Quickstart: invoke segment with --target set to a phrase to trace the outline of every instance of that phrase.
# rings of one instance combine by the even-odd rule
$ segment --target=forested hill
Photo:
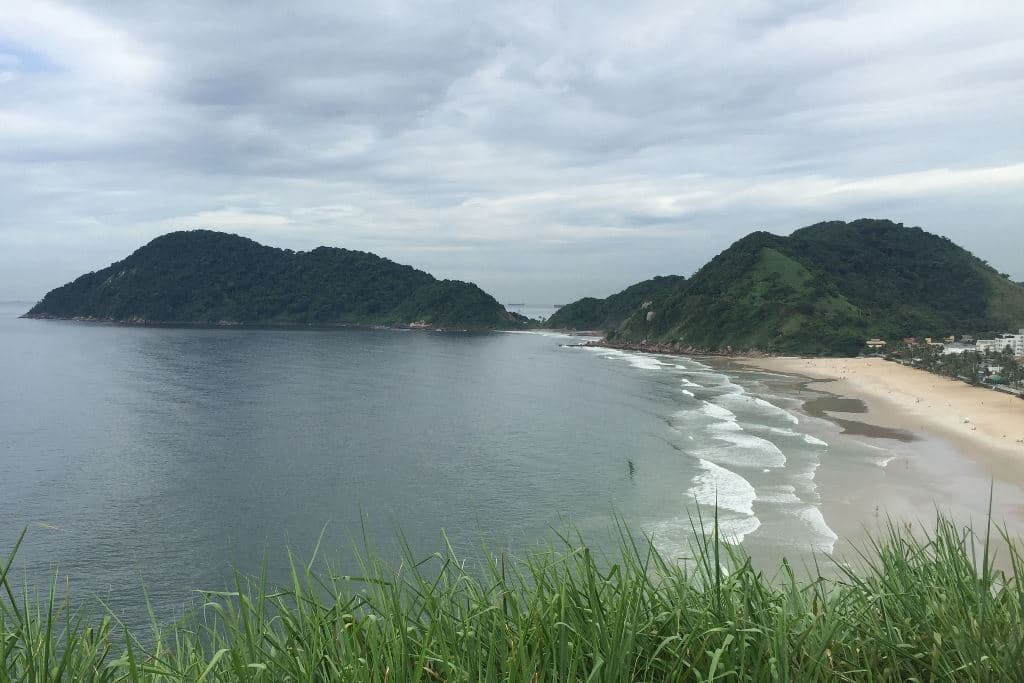
[[[545,322],[545,326],[552,329],[595,330],[611,331],[618,327],[624,320],[641,307],[643,303],[667,292],[686,281],[684,277],[671,275],[657,277],[637,283],[620,292],[603,299],[587,297],[578,300],[561,308]]]
[[[439,281],[427,273],[365,252],[323,247],[304,253],[269,247],[240,236],[204,230],[175,232],[159,237],[110,267],[85,275],[50,292],[25,315],[37,318],[76,318],[139,323],[244,324],[354,324],[361,325],[426,323],[434,327],[480,329],[522,327],[526,319],[506,311],[497,301],[474,284],[449,280]]]
[[[990,334],[1024,327],[1024,290],[949,239],[885,220],[862,220],[850,222],[827,222],[800,229],[786,237],[763,232],[749,234],[718,255],[684,283],[654,300],[649,308],[634,314],[608,336],[610,341],[625,343],[661,343],[706,350],[743,350],[811,354],[856,354],[868,337],[943,336],[949,334]]]

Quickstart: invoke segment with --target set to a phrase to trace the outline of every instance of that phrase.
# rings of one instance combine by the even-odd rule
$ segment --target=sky
[[[869,1],[603,2],[193,2],[0,0],[0,299],[35,301],[51,288],[120,259],[159,234],[186,228],[224,229],[275,246],[302,250],[325,245],[370,251],[444,277],[474,281],[506,303],[565,303],[585,295],[604,296],[656,274],[689,274],[738,238],[758,228],[782,234],[826,219],[888,218],[947,236],[1018,280],[1024,280],[1024,2]]]

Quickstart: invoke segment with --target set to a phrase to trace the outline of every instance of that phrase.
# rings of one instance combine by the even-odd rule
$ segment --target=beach
[[[965,525],[989,517],[1016,539],[1024,535],[1024,442],[1024,400],[881,359],[765,357],[734,359],[735,364],[755,370],[793,376],[806,390],[802,414],[831,421],[843,437],[886,450],[892,457],[882,462],[881,479],[866,471],[855,473],[847,468],[823,468],[817,475],[825,518],[840,537],[856,543],[866,531],[877,530],[889,517],[925,529],[936,509]]]
[[[953,441],[967,452],[1000,455],[1004,466],[1014,466],[1020,474],[1024,474],[1024,400],[981,387],[977,387],[921,370],[876,358],[820,358],[766,357],[739,361],[744,365],[772,371],[800,375],[816,380],[808,386],[842,396],[860,399],[868,408],[867,414],[847,415],[841,410],[828,411],[831,417],[853,417],[858,421],[882,427],[934,433]]]

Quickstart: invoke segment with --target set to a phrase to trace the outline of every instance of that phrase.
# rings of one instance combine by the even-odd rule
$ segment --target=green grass
[[[785,561],[776,575],[760,572],[740,550],[719,544],[715,537],[701,537],[686,561],[664,559],[645,541],[622,529],[620,550],[612,558],[596,556],[578,537],[566,536],[557,545],[529,552],[520,558],[492,554],[484,566],[470,570],[448,549],[427,558],[414,558],[408,549],[399,565],[386,564],[371,552],[362,553],[356,577],[328,567],[319,571],[292,556],[290,582],[273,587],[260,577],[237,575],[233,591],[202,593],[202,606],[181,622],[133,634],[111,616],[72,608],[53,583],[47,595],[33,598],[12,588],[7,562],[0,566],[0,681],[330,681],[505,681],[1020,680],[1024,648],[1024,592],[1019,581],[1023,560],[1015,542],[1003,535],[1002,571],[996,568],[988,530],[978,535],[940,517],[929,534],[913,534],[895,523],[860,550],[854,565],[795,573]]]

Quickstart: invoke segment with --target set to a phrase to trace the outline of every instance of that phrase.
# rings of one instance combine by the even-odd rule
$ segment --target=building
[[[1015,357],[1024,356],[1024,328],[1022,328],[1019,334],[1004,334],[994,339],[979,339],[976,343],[976,350],[980,353],[992,352],[995,353],[1000,353],[1008,349],[1012,352]]]
[[[879,349],[885,347],[888,343],[884,340],[876,338],[866,340],[865,344],[868,348],[875,349]]]
[[[957,343],[949,343],[944,346],[943,351],[943,355],[960,354],[967,352],[974,352],[978,350],[975,344]]]

